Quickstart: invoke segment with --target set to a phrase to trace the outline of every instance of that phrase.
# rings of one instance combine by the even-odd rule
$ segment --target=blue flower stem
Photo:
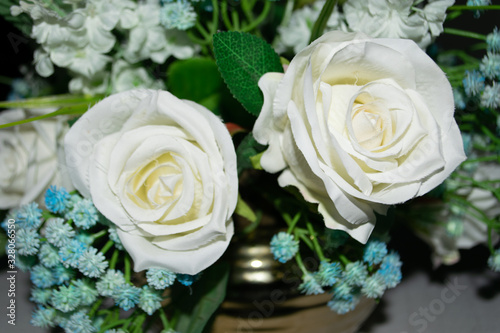
[[[46,210],[42,211],[42,215],[41,213],[43,219],[46,220],[47,220],[51,218],[52,218],[56,216],[54,215],[48,211],[44,211]]]
[[[233,11],[231,14],[232,14],[232,19],[235,31],[239,31],[240,29],[240,25],[239,16],[237,11]]]
[[[168,329],[170,326],[169,322],[167,318],[163,308],[161,308],[158,310],[161,321],[164,329]]]
[[[133,331],[131,332],[136,333],[141,333],[142,331],[142,326],[146,318],[146,314],[144,313],[136,317],[131,326],[134,327]]]
[[[345,255],[339,254],[339,258],[342,262],[344,265],[345,266],[350,263],[352,262],[346,258],[348,257],[343,256]]]
[[[130,320],[128,319],[120,319],[122,320],[118,320],[114,321],[108,325],[101,327],[100,331],[98,332],[104,332],[115,327],[117,327],[128,322]]]
[[[271,7],[271,1],[265,1],[264,3],[264,7],[261,13],[256,19],[252,20],[250,24],[242,28],[241,30],[245,32],[248,32],[254,29],[260,24],[262,23],[267,16]]]
[[[89,318],[92,318],[96,312],[99,308],[102,303],[103,299],[99,299],[92,307],[88,314]]]
[[[107,233],[107,231],[105,230],[101,230],[101,231],[91,236],[93,240],[94,241],[99,238],[106,235]]]
[[[228,12],[227,0],[223,0],[221,3],[221,9],[222,19],[224,23],[224,24],[229,31],[233,31],[235,30],[229,19]]]
[[[109,240],[103,247],[100,252],[101,252],[104,256],[105,254],[114,244],[115,243],[111,240]]]
[[[130,283],[131,268],[130,267],[130,259],[128,255],[125,255],[124,259],[125,271],[125,279],[127,283]]]
[[[302,271],[303,275],[307,275],[309,273],[304,264],[301,257],[300,253],[298,253],[295,255],[295,259],[297,263],[297,264],[301,271]]]
[[[450,11],[455,10],[460,10],[458,11],[465,10],[474,10],[472,11],[481,10],[500,10],[500,5],[493,5],[477,6],[457,5],[453,6],[451,6],[447,9]]]
[[[307,235],[309,233],[305,230],[300,228],[296,228],[294,232],[295,236],[296,239],[300,239],[301,240],[312,250],[314,250],[314,246],[313,244]]]
[[[308,231],[309,231],[311,241],[312,241],[314,248],[314,249],[320,260],[321,261],[326,261],[326,259],[324,255],[320,245],[317,238],[317,235],[312,225],[308,220],[306,223]]]
[[[283,218],[288,225],[289,227],[287,231],[288,234],[291,234],[296,225],[300,219],[301,215],[300,211],[299,213],[296,214],[292,220],[289,215],[285,213],[284,215],[283,213]]]
[[[472,32],[458,29],[450,28],[444,28],[444,31],[442,32],[449,34],[464,37],[481,40],[486,40],[486,36],[485,35]]]
[[[110,263],[110,269],[115,269],[115,268],[119,254],[119,250],[117,249],[115,249],[112,256]]]

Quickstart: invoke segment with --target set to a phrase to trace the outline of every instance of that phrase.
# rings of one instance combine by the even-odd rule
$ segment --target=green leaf
[[[230,91],[240,103],[244,106],[247,111],[256,116],[260,113],[263,103],[263,96],[258,86],[258,82],[261,76],[268,72],[283,72],[283,68],[280,62],[280,59],[271,46],[262,39],[252,34],[232,31],[220,32],[214,35],[213,40],[214,51],[217,64],[222,76]]]
[[[227,285],[229,274],[229,264],[221,262],[213,265],[204,271],[199,280],[193,283],[193,285],[189,288],[179,284],[175,284],[172,288],[172,303],[175,307],[178,317],[176,327],[176,331],[184,333],[201,333],[206,325],[225,298]]]
[[[205,58],[191,58],[193,59],[181,60],[176,61],[170,65],[167,73],[168,77],[167,85],[170,92],[179,98],[186,99],[196,102],[206,107],[215,113],[220,114],[218,109],[220,98],[220,91],[223,81],[216,64],[213,59]]]
[[[266,147],[258,143],[255,139],[251,133],[245,136],[239,145],[236,151],[237,155],[237,170],[239,174],[245,169],[255,168],[254,161],[252,161],[252,157],[262,152]]]
[[[235,213],[247,219],[252,222],[254,222],[257,220],[257,216],[253,210],[250,207],[241,197],[242,196],[238,196],[237,207],[236,205]]]

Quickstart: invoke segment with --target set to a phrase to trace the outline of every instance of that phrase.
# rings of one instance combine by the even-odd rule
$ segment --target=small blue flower
[[[280,232],[274,235],[270,243],[270,249],[274,256],[274,259],[282,263],[285,263],[291,259],[295,256],[299,249],[299,241],[295,240],[294,236],[285,232]]]
[[[329,308],[339,314],[343,314],[347,313],[351,311],[356,307],[360,300],[359,296],[351,296],[347,298],[339,298],[333,297],[327,304]]]
[[[74,238],[83,243],[87,246],[90,246],[94,241],[94,237],[91,235],[83,232],[79,232]]]
[[[56,281],[56,284],[59,285],[71,280],[75,275],[75,271],[73,269],[65,267],[63,264],[59,264],[52,269],[53,275]]]
[[[28,227],[29,228],[37,229],[41,224],[42,210],[39,208],[37,203],[34,202],[32,203],[21,206],[17,212],[17,217],[18,223],[21,223],[24,228]]]
[[[176,275],[177,281],[185,286],[189,286],[193,284],[192,283],[198,280],[201,274],[202,273],[199,273],[195,275],[183,274],[178,274]]]
[[[75,232],[72,227],[68,224],[61,218],[52,218],[47,221],[45,231],[45,235],[48,242],[58,247],[64,246],[64,245],[68,244],[75,235]]]
[[[338,299],[351,297],[353,292],[353,287],[345,280],[338,280],[333,289],[333,293],[334,297]]]
[[[30,322],[33,326],[38,327],[45,329],[50,328],[55,326],[56,311],[52,308],[47,308],[43,306],[39,306],[32,314],[32,318]]]
[[[92,322],[84,310],[73,313],[66,323],[65,323],[64,327],[66,332],[90,333],[93,333],[97,331]]]
[[[29,256],[30,255],[34,255],[38,252],[40,244],[39,234],[35,229],[27,228],[23,228],[18,230],[16,234],[16,243],[15,243],[18,254],[23,255]]]
[[[500,50],[500,34],[497,27],[495,27],[493,31],[489,34],[488,34],[486,39],[487,45],[487,50],[491,52],[499,52]]]
[[[495,271],[496,272],[500,272],[500,249],[497,249],[489,258],[487,262],[487,263],[491,270]]]
[[[51,299],[51,305],[56,309],[65,313],[70,312],[76,309],[80,305],[80,301],[79,294],[77,287],[72,285],[67,286],[61,286],[56,290],[54,290]]]
[[[149,286],[145,285],[141,290],[139,301],[139,307],[149,315],[151,316],[155,311],[161,307],[161,303],[162,299],[160,292],[153,290]]]
[[[497,82],[492,82],[492,85],[487,85],[484,90],[483,94],[481,96],[481,100],[480,102],[481,106],[488,108],[496,108],[500,106],[500,84],[497,84]]]
[[[81,305],[85,306],[89,306],[93,304],[95,301],[98,295],[98,293],[94,286],[92,282],[87,279],[79,279],[75,281],[73,281],[73,286],[77,287],[80,297],[81,301]]]
[[[326,287],[334,285],[339,277],[340,277],[342,273],[342,269],[341,264],[337,262],[329,263],[325,261],[321,261],[319,269],[315,274],[315,277],[321,286]]]
[[[465,72],[465,77],[462,82],[467,96],[474,96],[478,94],[484,90],[485,83],[485,79],[478,71],[474,70],[472,72],[468,71]]]
[[[48,210],[53,213],[63,213],[67,208],[68,203],[71,197],[65,188],[61,187],[58,190],[56,186],[52,185],[47,190],[45,194],[45,204]]]
[[[110,240],[111,240],[115,243],[114,245],[117,249],[122,250],[124,249],[123,245],[118,235],[116,227],[112,227],[108,229],[109,235]]]
[[[30,301],[43,305],[47,305],[52,295],[52,289],[48,289],[35,287],[31,290],[31,294]]]
[[[455,88],[453,88],[453,94],[455,107],[458,109],[460,109],[464,110],[466,107],[466,100],[462,92],[459,90]]]
[[[87,246],[83,243],[75,239],[72,239],[65,245],[61,247],[59,251],[59,255],[61,258],[62,262],[65,267],[71,267],[75,268],[79,267],[79,260],[81,256],[86,252]]]
[[[155,268],[149,268],[146,273],[146,277],[149,285],[156,289],[162,290],[170,286],[175,282],[176,274],[170,271],[165,269]]]
[[[102,275],[108,266],[106,259],[103,254],[93,247],[90,247],[83,253],[79,259],[78,269],[86,276],[94,278],[99,277]]]
[[[66,218],[74,220],[75,225],[85,230],[90,228],[95,225],[98,220],[98,216],[97,211],[95,207],[90,199],[82,199],[74,203],[72,210],[67,214],[66,213]]]
[[[391,251],[383,260],[377,273],[382,277],[387,287],[388,288],[392,288],[399,284],[402,278],[401,269],[402,264],[399,255],[395,252]]]
[[[141,289],[138,288],[132,285],[126,284],[115,286],[112,296],[115,300],[116,305],[126,311],[129,310],[137,305],[140,299]]]
[[[466,6],[487,6],[491,4],[491,0],[467,0]],[[475,18],[479,18],[481,13],[484,11],[482,10],[478,10],[474,11],[474,16]]]
[[[196,22],[197,16],[193,8],[189,2],[182,0],[178,0],[174,2],[166,3],[162,7],[160,11],[160,23],[167,29],[173,29],[186,30],[194,26]]]
[[[40,288],[48,288],[54,285],[55,285],[56,281],[51,270],[41,265],[36,265],[32,267],[32,268],[30,276],[32,283],[36,286]]]
[[[361,291],[366,297],[371,298],[378,298],[382,296],[386,288],[386,286],[384,278],[379,274],[374,274],[366,279]]]
[[[367,267],[360,261],[356,261],[346,265],[345,270],[343,275],[343,279],[348,283],[353,286],[362,286],[364,283],[368,275]]]
[[[324,291],[321,286],[318,282],[313,275],[308,273],[309,274],[304,274],[302,278],[303,282],[300,284],[298,288],[300,292],[304,293],[307,295],[316,295],[324,293]]]
[[[124,285],[126,281],[122,272],[113,269],[109,269],[100,279],[96,284],[96,288],[101,296],[109,297],[113,295],[114,289],[118,286]]]
[[[59,264],[61,259],[60,258],[58,252],[58,250],[48,243],[44,243],[40,248],[38,255],[38,257],[41,263],[46,267],[50,268],[55,266]]]
[[[491,52],[487,52],[487,55],[483,57],[482,61],[479,67],[480,70],[486,78],[488,78],[492,79],[500,77],[500,54],[496,54]]]
[[[386,245],[384,242],[374,240],[370,240],[372,241],[369,241],[364,250],[363,258],[364,262],[369,263],[367,264],[372,265],[379,264],[387,254],[388,253]]]

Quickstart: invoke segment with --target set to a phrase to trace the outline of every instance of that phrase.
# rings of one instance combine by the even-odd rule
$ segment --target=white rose
[[[221,121],[207,109],[193,102],[178,99],[166,91],[140,90],[131,90],[108,97],[90,109],[72,126],[65,139],[69,171],[75,187],[87,198],[91,198],[99,211],[118,226],[119,237],[134,261],[134,270],[139,271],[152,267],[166,268],[179,273],[196,274],[216,261],[226,249],[233,234],[232,214],[236,206],[238,182],[236,168],[236,156],[230,135]]]
[[[397,39],[370,39],[363,34],[336,32],[325,34],[294,57],[285,73],[267,73],[258,81],[264,95],[264,105],[254,127],[254,136],[258,142],[269,145],[261,160],[262,167],[269,172],[283,171],[278,179],[281,186],[295,185],[307,201],[319,204],[318,208],[329,228],[345,230],[362,243],[366,242],[375,224],[375,213],[384,214],[389,205],[400,203],[424,194],[442,182],[465,158],[460,132],[453,118],[454,109],[452,91],[444,73],[413,41]]]
[[[43,205],[43,198],[45,190],[51,185],[63,186],[72,191],[71,181],[65,176],[64,163],[59,163],[59,156],[63,162],[61,141],[69,126],[63,118],[52,118],[6,128],[0,130],[0,209],[10,209],[35,201]],[[28,110],[15,109],[0,112],[0,124],[5,124],[44,114],[48,112],[47,110]]]

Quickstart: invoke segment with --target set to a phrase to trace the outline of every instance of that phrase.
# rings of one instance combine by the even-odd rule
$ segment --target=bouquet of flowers
[[[208,332],[218,309],[237,282],[238,270],[254,275],[243,283],[277,282],[290,274],[296,282],[286,296],[326,294],[325,306],[340,315],[351,313],[363,299],[378,299],[402,280],[400,256],[387,245],[394,227],[404,224],[432,246],[434,265],[457,263],[460,250],[484,243],[492,253],[486,265],[500,272],[500,250],[494,248],[500,228],[500,83],[500,32],[492,25],[485,34],[463,29],[462,20],[475,20],[499,9],[488,0],[472,0],[456,5],[453,0],[282,0],[278,1],[244,0],[9,0],[0,5],[0,14],[18,31],[8,35],[13,49],[31,49],[33,62],[22,67],[23,78],[2,78],[11,88],[0,115],[1,163],[0,206],[5,212],[3,239],[10,269],[29,270],[32,284],[31,300],[38,305],[30,323],[41,328],[60,327],[67,332]],[[266,255],[272,257],[275,274],[263,271]],[[241,267],[241,248],[249,261]],[[248,250],[249,246],[265,250],[262,254]],[[460,37],[460,47],[448,41]]]

